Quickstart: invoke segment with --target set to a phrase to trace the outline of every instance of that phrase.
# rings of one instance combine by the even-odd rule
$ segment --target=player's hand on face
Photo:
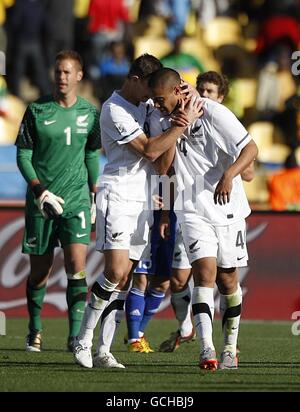
[[[203,106],[204,102],[202,100],[199,96],[194,96],[187,102],[185,102],[185,112],[189,121],[190,125],[191,124],[196,120],[203,115]]]
[[[159,226],[159,231],[160,235],[164,240],[168,240],[170,235],[170,226],[169,211],[162,211]]]
[[[186,127],[189,125],[189,121],[184,109],[185,104],[183,99],[181,99],[179,107],[173,112],[171,116],[172,124],[177,127]]]
[[[215,204],[225,205],[225,204],[230,202],[230,194],[232,190],[232,179],[231,177],[224,174],[217,185],[214,194],[214,200]]]
[[[186,82],[183,80],[181,80],[181,82],[180,87],[182,96],[184,100],[189,100],[194,96],[199,96],[199,94],[197,90],[190,84]]]

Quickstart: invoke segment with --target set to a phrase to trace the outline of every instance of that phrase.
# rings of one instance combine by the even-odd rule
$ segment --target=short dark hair
[[[77,62],[79,66],[80,70],[83,70],[83,61],[81,55],[77,52],[73,50],[63,50],[59,52],[58,52],[55,58],[55,63],[63,60],[70,59]]]
[[[141,78],[145,78],[149,77],[152,73],[163,67],[162,63],[154,56],[149,54],[144,54],[134,60],[130,68],[128,75],[128,77],[134,76],[135,75]]]
[[[197,76],[196,87],[199,92],[200,86],[202,83],[207,82],[215,84],[218,88],[218,96],[222,95],[224,98],[228,95],[229,89],[229,83],[227,78],[225,75],[217,73],[216,71],[207,71],[207,72],[200,74]]]
[[[153,72],[149,78],[149,88],[153,88],[160,84],[165,85],[169,85],[169,84],[173,86],[180,85],[181,79],[179,73],[175,70],[171,68],[164,68],[164,67],[154,72]]]

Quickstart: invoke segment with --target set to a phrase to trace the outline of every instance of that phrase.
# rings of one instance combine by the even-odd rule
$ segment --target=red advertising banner
[[[249,257],[249,267],[240,269],[240,282],[244,293],[243,314],[243,319],[259,319],[290,320],[293,312],[300,309],[300,265],[299,260],[300,214],[294,213],[255,212],[247,219],[247,238]],[[3,208],[0,211],[0,311],[4,312],[6,316],[27,316],[26,301],[26,282],[29,271],[29,258],[21,253],[21,243],[24,227],[24,220],[23,209]],[[65,290],[67,281],[64,269],[62,251],[57,248],[55,258],[55,264],[48,284],[43,311],[43,316],[66,316],[66,305]],[[92,285],[103,268],[103,259],[101,254],[95,250],[95,241],[93,240],[89,247],[87,262],[88,284]],[[167,296],[157,316],[162,317],[169,317],[173,316],[169,297]],[[215,294],[216,309],[218,309],[218,293],[216,289]]]

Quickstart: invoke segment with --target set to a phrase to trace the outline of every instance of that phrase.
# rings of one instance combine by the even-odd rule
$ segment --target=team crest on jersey
[[[195,139],[202,139],[204,137],[202,123],[201,121],[197,120],[193,126],[191,128],[190,132],[190,136]]]
[[[87,120],[88,114],[86,115],[78,116],[77,118],[76,125],[79,127],[86,127],[88,126],[88,122],[85,120]]]
[[[76,124],[77,128],[76,132],[80,134],[84,134],[87,133],[87,129],[88,123],[86,120],[87,120],[88,114],[86,115],[82,115],[77,117]]]

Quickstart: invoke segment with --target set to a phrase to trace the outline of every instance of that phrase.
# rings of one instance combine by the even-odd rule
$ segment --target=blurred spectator
[[[229,0],[209,0],[211,1],[203,0],[192,0],[192,4],[193,8],[197,13],[199,21],[204,28],[209,24],[211,20],[220,15],[224,15],[228,11],[230,4]]]
[[[90,45],[90,39],[88,31],[88,13],[90,5],[90,0],[74,0],[74,49],[83,57],[83,61],[86,62],[88,58],[88,52]]]
[[[74,36],[74,0],[47,0],[47,7],[48,29],[46,40],[46,44],[48,65],[50,66],[53,62],[57,53],[62,50],[69,50],[73,48]]]
[[[50,91],[50,84],[48,71],[46,67],[44,55],[41,40],[44,28],[47,21],[47,12],[44,1],[40,0],[16,0],[15,5],[12,7],[10,15],[10,30],[13,41],[11,52],[11,64],[10,68],[11,76],[10,80],[11,82],[9,86],[13,94],[21,97],[21,81],[24,76],[29,73],[35,85],[38,87],[41,94],[48,94]]]
[[[276,60],[277,46],[285,45],[285,47],[289,47],[290,54],[293,50],[297,50],[300,45],[300,27],[299,22],[293,13],[296,11],[290,7],[292,3],[296,7],[296,2],[286,1],[281,1],[273,0],[265,2],[266,17],[261,24],[257,38],[256,51],[261,62],[263,63]],[[297,9],[299,10],[299,3]]]
[[[204,72],[205,70],[204,66],[197,58],[190,54],[182,51],[182,44],[184,37],[179,35],[174,42],[174,46],[170,53],[162,57],[161,61],[165,67],[169,67],[179,72],[183,79],[191,83],[191,84],[195,84],[195,80],[197,75]]]
[[[269,190],[269,202],[272,209],[277,211],[292,210],[300,210],[300,169],[296,159],[296,156],[294,150],[287,158],[285,162],[283,170],[275,174],[269,178],[268,186]]]
[[[112,42],[110,46],[110,53],[104,57],[100,63],[99,67],[100,77],[100,99],[102,103],[111,95],[114,90],[120,89],[128,73],[130,64],[128,59],[126,55],[125,45],[121,42]]]
[[[297,148],[300,144],[300,88],[298,92],[285,101],[285,108],[283,112],[276,115],[273,119],[275,124],[279,126],[283,133],[285,137],[285,143],[293,149]]]
[[[174,42],[178,36],[184,35],[185,32],[185,28],[191,8],[191,0],[164,0],[162,3],[162,12],[166,19],[167,24],[166,35],[167,39],[171,42]]]
[[[91,35],[92,51],[91,62],[94,64],[101,60],[108,45],[113,41],[118,41],[123,40],[129,32],[129,17],[128,10],[123,0],[91,0],[89,11],[89,24],[88,29]]]
[[[258,113],[260,119],[272,120],[272,118],[275,114],[284,110],[284,105],[286,100],[296,93],[296,84],[291,72],[291,56],[290,49],[284,45],[281,45],[277,50],[276,57],[276,61],[267,63],[264,68],[260,71],[257,90],[257,99],[256,106]]]
[[[140,3],[138,16],[138,20],[145,20],[145,21],[151,16],[155,16],[160,14],[160,9],[162,2],[162,0],[141,0]]]

